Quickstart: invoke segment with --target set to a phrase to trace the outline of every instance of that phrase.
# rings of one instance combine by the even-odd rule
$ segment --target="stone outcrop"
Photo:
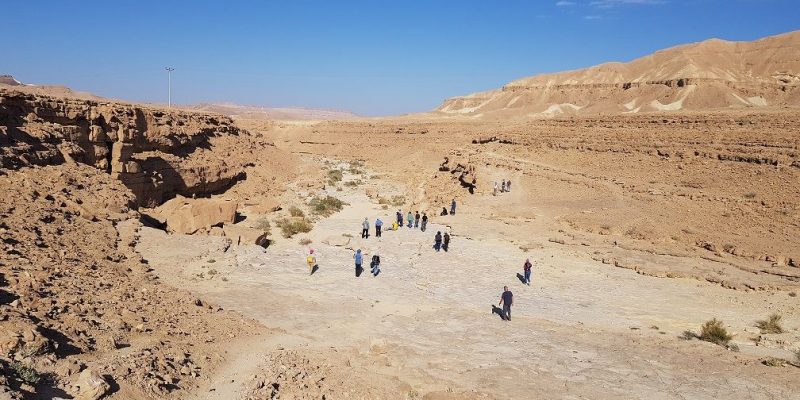
[[[234,223],[236,218],[237,202],[209,199],[191,199],[178,196],[162,205],[149,214],[153,218],[164,224],[169,232],[184,234],[193,234],[202,230],[207,231],[214,227],[219,227]]]
[[[192,162],[199,152],[210,147],[215,138],[248,134],[236,127],[228,117],[204,113],[161,109],[138,105],[86,99],[54,97],[10,89],[0,89],[0,167],[14,169],[30,165],[50,165],[73,161],[88,164],[111,174],[132,190],[139,204],[156,205],[177,194],[189,195],[215,193],[225,189],[245,176],[243,166],[228,165],[226,160],[209,163]]]

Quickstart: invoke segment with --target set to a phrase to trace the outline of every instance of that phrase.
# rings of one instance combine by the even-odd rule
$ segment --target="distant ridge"
[[[331,110],[302,108],[274,108],[254,106],[241,105],[230,103],[218,103],[214,104],[200,104],[189,107],[190,109],[217,113],[233,117],[256,119],[283,120],[341,120],[361,118],[361,117],[351,112]]]
[[[757,107],[800,107],[800,30],[749,42],[734,42],[716,39],[666,49],[627,63],[611,62],[584,69],[532,76],[513,81],[498,89],[450,98],[433,112],[438,114],[504,118],[523,117],[547,117],[578,114],[629,114],[652,111],[702,110]]]

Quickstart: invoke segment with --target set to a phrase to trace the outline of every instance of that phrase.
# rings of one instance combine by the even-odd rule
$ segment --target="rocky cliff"
[[[11,169],[32,165],[49,165],[73,162],[88,164],[107,172],[131,189],[139,205],[151,205],[160,203],[177,194],[190,196],[201,195],[222,191],[244,177],[244,160],[239,157],[237,162],[225,157],[226,138],[250,134],[235,126],[228,117],[213,114],[162,109],[115,102],[50,96],[0,87],[0,167]],[[204,153],[216,144],[220,152],[215,158]],[[230,147],[242,147],[231,143]]]
[[[751,42],[735,42],[713,39],[663,50],[627,63],[611,62],[580,70],[538,75],[513,81],[498,89],[448,99],[435,111],[440,114],[456,114],[472,116],[515,117],[546,117],[577,114],[632,114],[651,111],[705,110],[737,108],[800,107],[800,30]]]

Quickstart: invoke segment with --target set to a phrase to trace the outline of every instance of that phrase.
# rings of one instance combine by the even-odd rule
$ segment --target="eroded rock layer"
[[[196,163],[203,149],[209,149],[215,139],[226,136],[248,134],[236,127],[228,117],[218,115],[152,108],[138,105],[83,99],[54,97],[0,88],[0,164],[3,168],[16,169],[29,165],[50,165],[73,161],[88,164],[108,172],[132,190],[139,205],[160,203],[176,194],[193,195],[213,193],[226,189],[244,176],[244,166],[229,165],[227,160],[219,159],[211,163]]]

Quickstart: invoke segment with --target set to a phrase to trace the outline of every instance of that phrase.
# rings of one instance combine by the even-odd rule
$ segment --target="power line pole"
[[[171,108],[171,72],[175,69],[171,67],[165,67],[165,69],[168,73],[168,108]]]

